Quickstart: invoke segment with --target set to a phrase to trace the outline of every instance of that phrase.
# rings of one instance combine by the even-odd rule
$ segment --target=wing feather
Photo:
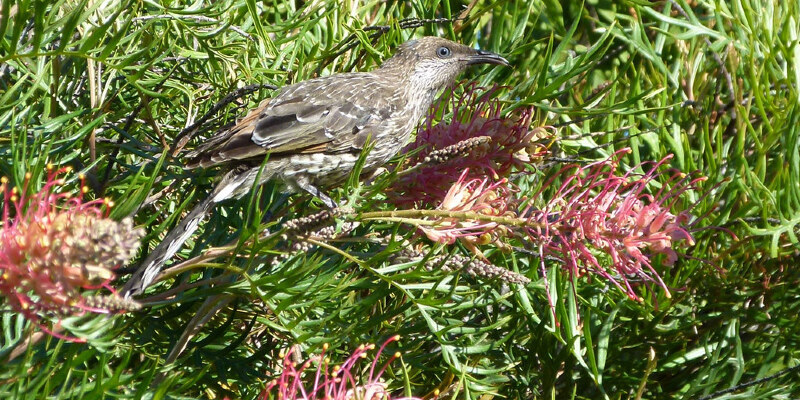
[[[238,160],[245,160],[269,153],[274,157],[286,153],[325,152],[332,153],[359,150],[372,129],[384,118],[392,114],[396,107],[386,101],[382,91],[390,90],[375,76],[368,73],[337,75],[337,80],[322,78],[306,81],[284,88],[276,97],[262,104],[247,115],[234,126],[211,139],[190,156],[195,158],[188,165],[206,167]],[[354,94],[353,87],[367,89]]]

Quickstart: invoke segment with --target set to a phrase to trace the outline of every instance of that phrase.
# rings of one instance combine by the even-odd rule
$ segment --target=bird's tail
[[[162,269],[165,263],[176,253],[198,228],[199,224],[210,212],[216,204],[230,198],[240,197],[248,192],[254,181],[258,168],[245,171],[231,171],[226,174],[209,197],[205,199],[191,210],[189,214],[181,220],[143,261],[127,283],[122,287],[121,294],[127,298],[140,294],[152,283]]]

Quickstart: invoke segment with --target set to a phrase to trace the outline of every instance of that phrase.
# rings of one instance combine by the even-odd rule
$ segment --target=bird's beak
[[[468,57],[467,60],[468,65],[481,64],[492,64],[499,65],[510,66],[510,63],[504,58],[497,54],[491,52],[480,50],[476,50],[476,53]]]

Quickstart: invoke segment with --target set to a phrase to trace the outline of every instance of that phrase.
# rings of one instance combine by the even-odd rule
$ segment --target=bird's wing
[[[318,152],[333,153],[357,150],[361,148],[377,122],[393,113],[397,105],[385,99],[386,83],[380,81],[375,75],[354,73],[305,81],[285,88],[275,97],[252,111],[230,129],[211,139],[193,155],[195,159],[193,164],[205,167],[238,160],[245,160],[269,153],[273,156],[289,153],[301,153]]]

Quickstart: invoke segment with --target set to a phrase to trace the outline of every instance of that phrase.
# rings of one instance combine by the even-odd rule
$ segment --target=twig
[[[423,219],[424,217],[447,218],[453,218],[463,220],[473,220],[487,222],[492,222],[509,226],[543,228],[542,224],[523,218],[519,218],[489,215],[471,211],[425,210],[427,209],[409,209],[407,210],[381,211],[366,212],[353,214],[349,215],[356,220],[382,220],[398,222],[404,222],[421,225],[430,225],[432,221]]]
[[[774,374],[766,377],[754,380],[723,390],[715,392],[705,396],[699,398],[696,400],[708,400],[719,397],[726,394],[732,393],[745,388],[770,381],[795,371],[800,370],[800,364],[792,367],[785,369]]]

